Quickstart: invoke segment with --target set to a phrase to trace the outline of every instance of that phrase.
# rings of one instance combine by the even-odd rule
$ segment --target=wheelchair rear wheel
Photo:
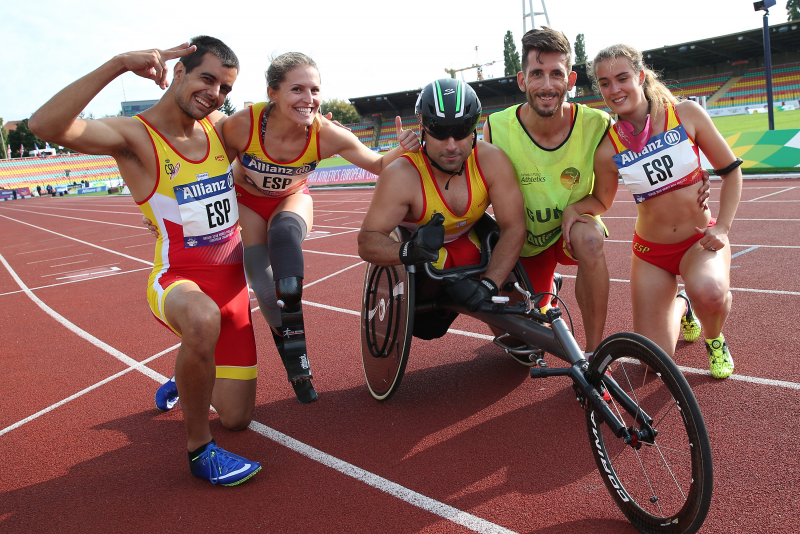
[[[412,337],[414,314],[414,274],[407,272],[402,265],[386,267],[367,264],[361,308],[361,344],[362,364],[368,388],[374,398],[381,401],[386,400],[395,393],[401,382],[405,370]]]

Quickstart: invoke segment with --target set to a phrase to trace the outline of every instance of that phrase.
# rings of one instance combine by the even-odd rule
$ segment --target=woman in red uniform
[[[737,159],[702,107],[692,101],[678,101],[643,62],[641,53],[627,45],[614,45],[599,52],[589,70],[594,84],[611,110],[620,117],[599,147],[595,162],[617,172],[634,197],[638,210],[633,246],[631,284],[634,330],[650,338],[672,357],[680,329],[687,341],[694,341],[704,329],[712,377],[727,378],[735,366],[721,330],[730,311],[732,298],[729,290],[730,250],[728,235],[739,203],[742,183],[741,159]],[[696,188],[686,187],[702,180],[698,148],[702,150],[722,180],[719,211],[716,219],[696,201]],[[580,214],[606,209],[596,198],[613,199],[618,181],[594,185],[596,195],[567,208],[563,219],[578,220]],[[684,279],[685,288],[676,298],[678,274]]]
[[[418,150],[419,143],[413,131],[401,129],[397,118],[399,146],[382,156],[367,148],[348,130],[334,126],[318,114],[321,101],[320,74],[313,60],[301,53],[286,53],[274,59],[266,73],[269,102],[257,104],[234,114],[224,123],[223,134],[233,167],[245,253],[245,267],[251,287],[256,293],[262,313],[270,325],[280,354],[299,401],[304,403],[316,400],[305,343],[301,301],[304,271],[301,244],[312,225],[313,203],[305,182],[321,160],[338,154],[352,163],[376,175],[388,164],[405,152]]]

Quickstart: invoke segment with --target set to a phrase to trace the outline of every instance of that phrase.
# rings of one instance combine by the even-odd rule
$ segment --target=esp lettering
[[[265,176],[263,182],[262,189],[274,189],[285,190],[292,183],[293,179],[288,177],[272,176]]]
[[[218,226],[221,226],[229,222],[229,216],[231,209],[230,200],[226,198],[222,200],[214,202],[206,205],[206,212],[207,212],[209,228],[214,228]]]
[[[669,155],[665,155],[660,158],[656,158],[643,165],[643,169],[647,176],[648,180],[651,185],[657,185],[659,181],[662,182],[673,176],[671,169],[674,165],[673,161]]]

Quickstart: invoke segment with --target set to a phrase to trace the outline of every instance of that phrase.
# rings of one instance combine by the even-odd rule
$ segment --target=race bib
[[[625,185],[634,196],[637,204],[655,196],[698,182],[701,178],[701,172],[698,156],[682,124],[676,127],[650,138],[642,151],[637,153],[627,149],[613,157]]]
[[[199,175],[196,182],[174,187],[174,192],[178,203],[183,226],[185,248],[192,248],[220,244],[233,238],[237,232],[239,215],[233,182],[233,175],[229,166],[228,173],[214,177],[207,177],[207,174]]]
[[[304,183],[310,174],[314,172],[317,165],[317,161],[312,161],[299,167],[285,166],[263,161],[255,158],[249,154],[244,154],[241,158],[241,163],[245,171],[245,180],[251,185],[267,196],[278,197],[284,196]]]

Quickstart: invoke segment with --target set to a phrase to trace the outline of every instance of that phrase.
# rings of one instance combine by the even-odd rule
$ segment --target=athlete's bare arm
[[[374,174],[379,175],[390,164],[404,153],[417,151],[420,146],[419,140],[413,130],[403,130],[400,117],[396,117],[396,126],[399,145],[382,156],[374,152],[361,143],[353,133],[343,128],[333,127],[331,122],[324,118],[322,119],[322,127],[320,131],[321,157],[325,158],[338,154],[354,164]]]
[[[144,164],[154,169],[155,157],[146,130],[140,122],[132,118],[119,117],[90,120],[78,119],[79,115],[96,95],[108,84],[124,72],[131,71],[142,77],[153,80],[162,88],[168,87],[166,61],[191,54],[196,48],[185,43],[168,50],[151,50],[134,52],[118,55],[97,69],[64,88],[32,115],[29,124],[31,131],[44,140],[57,143],[82,153],[110,155],[117,159],[121,173],[136,199],[142,192],[152,190],[152,184],[139,183],[149,175],[153,181],[152,173],[141,172]]]
[[[723,169],[735,161],[736,157],[703,108],[693,101],[686,101],[676,104],[675,108],[689,135],[693,138],[715,169]],[[723,176],[720,197],[720,206],[716,226],[709,228],[696,228],[697,232],[705,235],[700,242],[704,248],[713,248],[718,250],[728,243],[727,235],[731,227],[740,200],[743,180],[741,168],[737,168]]]
[[[488,193],[500,231],[500,237],[493,251],[491,259],[485,275],[500,287],[515,265],[524,244],[526,232],[523,200],[512,164],[503,150],[483,141],[478,141],[477,146],[480,162],[488,187]]]
[[[562,233],[567,244],[571,251],[570,238],[570,230],[575,223],[588,223],[589,219],[582,215],[601,215],[611,208],[618,188],[618,170],[612,158],[615,153],[610,139],[604,137],[594,154],[594,184],[592,193],[578,201],[565,207],[562,216]]]
[[[389,235],[404,219],[415,220],[422,215],[422,195],[418,174],[414,166],[404,158],[389,165],[380,175],[367,213],[358,236],[358,251],[362,259],[376,265],[389,266],[402,264],[399,257],[401,243],[393,240]]]

